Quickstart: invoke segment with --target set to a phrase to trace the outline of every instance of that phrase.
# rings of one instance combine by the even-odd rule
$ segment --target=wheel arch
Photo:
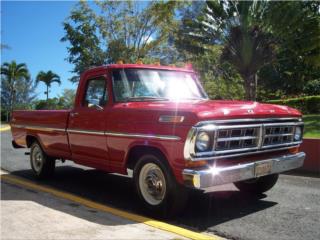
[[[156,146],[146,145],[134,145],[136,146],[132,146],[128,152],[126,159],[125,166],[130,169],[133,170],[135,165],[140,157],[146,154],[152,154],[158,156],[160,160],[164,162],[167,166],[171,168],[169,161],[167,156],[163,150]]]
[[[32,135],[29,135],[29,133],[26,137],[26,144],[28,148],[30,148],[32,144],[36,141],[41,145],[40,141],[39,140],[36,136]]]

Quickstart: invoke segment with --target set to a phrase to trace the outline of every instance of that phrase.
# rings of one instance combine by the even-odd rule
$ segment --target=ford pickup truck
[[[209,100],[199,81],[198,76],[192,69],[152,65],[132,64],[113,64],[90,69],[83,73],[80,80],[73,109],[65,110],[13,111],[11,126],[13,139],[12,143],[15,148],[23,147],[30,148],[30,163],[35,176],[39,178],[49,177],[53,174],[56,160],[71,160],[79,164],[102,170],[109,173],[117,173],[131,177],[144,206],[152,212],[177,212],[183,209],[184,204],[191,189],[209,192],[217,185],[232,183],[241,191],[253,193],[262,193],[276,185],[279,173],[303,166],[305,153],[299,151],[303,133],[303,124],[300,111],[289,107],[248,101],[227,101]]]

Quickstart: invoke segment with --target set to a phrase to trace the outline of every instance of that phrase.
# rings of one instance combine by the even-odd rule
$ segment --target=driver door
[[[84,85],[80,87],[85,90],[78,97],[80,98],[76,104],[76,106],[73,110],[70,115],[68,132],[72,158],[75,162],[94,167],[103,167],[107,165],[108,155],[106,137],[104,133],[106,128],[106,117],[109,100],[108,99],[107,78],[104,75],[88,77],[85,81]]]

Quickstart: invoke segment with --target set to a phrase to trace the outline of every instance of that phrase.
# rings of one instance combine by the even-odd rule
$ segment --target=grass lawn
[[[318,115],[304,115],[303,117],[304,125],[305,123],[304,130],[304,137],[309,138],[320,138],[320,114],[316,114]]]

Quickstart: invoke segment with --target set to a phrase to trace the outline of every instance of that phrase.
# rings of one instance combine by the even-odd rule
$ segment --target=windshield
[[[117,102],[134,101],[157,100],[177,100],[200,99],[206,99],[207,97],[198,83],[195,74],[195,73],[152,69],[121,69],[113,71],[113,90],[116,103]]]

